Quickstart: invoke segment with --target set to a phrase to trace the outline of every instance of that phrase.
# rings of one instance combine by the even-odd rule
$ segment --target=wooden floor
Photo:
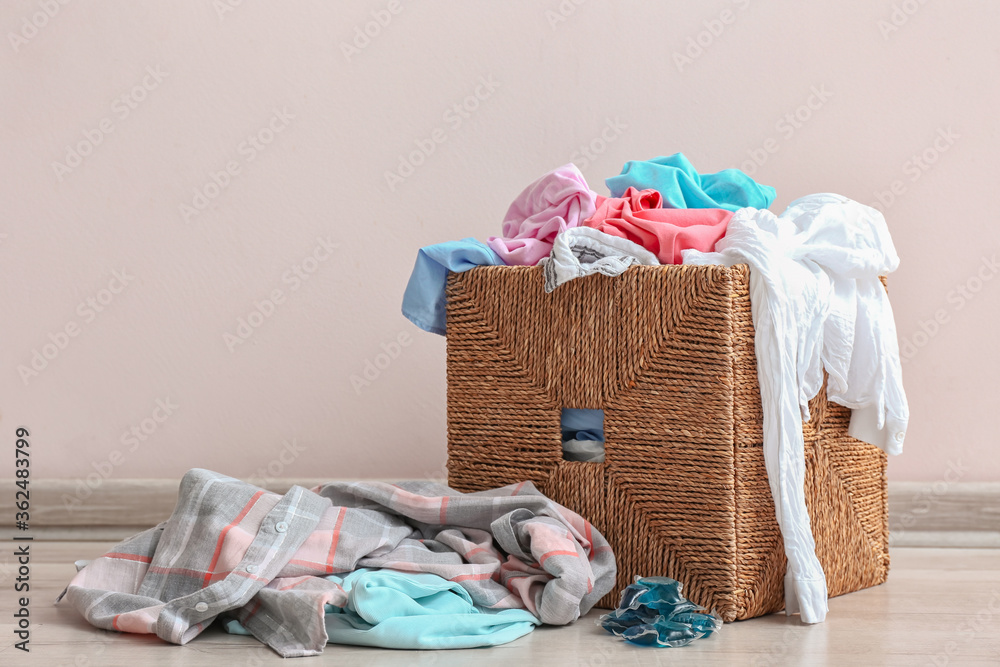
[[[832,599],[826,623],[807,627],[780,614],[725,625],[719,635],[678,649],[651,649],[628,646],[595,626],[596,611],[569,627],[541,627],[522,639],[500,647],[458,651],[398,651],[329,645],[322,656],[284,664],[431,665],[438,667],[479,664],[540,665],[797,665],[1000,665],[1000,549],[906,549],[892,550],[892,569],[886,585]],[[15,572],[10,548],[5,548],[0,563],[0,665],[72,666],[77,667],[132,665],[224,665],[228,667],[276,664],[282,659],[252,638],[231,636],[212,628],[185,646],[170,645],[153,636],[110,633],[92,628],[70,607],[52,602],[74,573],[73,560],[96,558],[112,544],[92,542],[37,542],[32,544],[30,612],[32,621],[30,655],[14,649],[13,620]]]

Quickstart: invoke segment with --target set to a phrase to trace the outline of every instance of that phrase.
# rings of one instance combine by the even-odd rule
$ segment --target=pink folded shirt
[[[597,197],[597,210],[592,216],[582,222],[582,226],[591,227],[610,235],[627,239],[642,246],[656,255],[661,264],[682,264],[681,252],[686,249],[694,249],[704,252],[713,252],[716,242],[724,236],[733,212],[721,209],[706,208],[690,209],[662,208],[662,196],[658,191],[649,189],[640,191],[630,186],[621,198]]]
[[[502,228],[503,237],[490,237],[487,244],[509,265],[535,265],[550,254],[555,236],[562,231],[580,225],[582,221],[595,213],[598,195],[590,190],[585,179],[576,166],[570,163],[556,169],[544,175],[521,192],[508,209]]]

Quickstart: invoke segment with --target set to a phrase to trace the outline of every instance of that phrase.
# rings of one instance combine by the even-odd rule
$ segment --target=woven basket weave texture
[[[763,459],[762,418],[746,265],[634,267],[614,279],[599,275],[573,280],[546,295],[541,267],[484,267],[450,275],[447,293],[448,469],[450,486],[462,491],[477,491],[529,479],[546,495],[589,519],[608,539],[619,563],[617,584],[599,606],[616,607],[622,589],[637,576],[665,575],[683,581],[688,599],[719,612],[725,621],[752,618],[784,608],[783,578],[786,564]],[[886,580],[889,562],[885,455],[880,449],[847,436],[850,410],[827,401],[823,390],[810,404],[811,419],[803,424],[806,456],[806,499],[819,557],[831,597],[876,585]],[[606,461],[602,464],[562,460],[560,413],[562,407],[605,410]]]

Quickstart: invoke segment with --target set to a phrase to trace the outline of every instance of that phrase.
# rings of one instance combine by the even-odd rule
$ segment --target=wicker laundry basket
[[[621,591],[637,575],[666,575],[684,582],[687,598],[719,612],[726,622],[783,610],[785,559],[763,460],[762,413],[756,369],[747,266],[634,267],[615,279],[599,275],[574,280],[546,295],[541,267],[483,267],[450,276],[447,290],[448,470],[450,486],[463,491],[476,491],[529,479],[544,493],[590,520],[609,539],[619,564],[617,586],[599,604],[615,608]],[[846,434],[850,410],[826,401],[824,390],[810,404],[811,420],[803,425],[807,463],[806,495],[813,533],[831,597],[883,583],[889,567],[885,453]],[[571,462],[562,459],[560,417],[562,407],[605,410],[606,462]]]

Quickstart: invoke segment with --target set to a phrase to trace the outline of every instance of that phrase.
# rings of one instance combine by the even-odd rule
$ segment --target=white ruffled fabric
[[[758,373],[762,401],[765,464],[788,560],[785,584],[786,614],[799,613],[804,623],[822,623],[828,609],[826,580],[817,557],[804,496],[804,448],[802,421],[809,419],[808,402],[822,387],[824,368],[828,374],[828,399],[854,410],[848,434],[895,454],[901,453],[909,416],[903,385],[893,312],[879,277],[897,269],[899,262],[882,213],[837,194],[815,194],[797,200],[779,217],[767,210],[744,208],[733,214],[726,236],[716,244],[716,252],[683,251],[684,264],[748,264]]]
[[[541,259],[539,263],[543,268],[545,279],[545,290],[548,294],[564,283],[576,278],[596,273],[617,277],[632,265],[659,265],[658,259],[652,252],[629,240],[613,236],[589,227],[574,227],[557,234],[549,257]]]

